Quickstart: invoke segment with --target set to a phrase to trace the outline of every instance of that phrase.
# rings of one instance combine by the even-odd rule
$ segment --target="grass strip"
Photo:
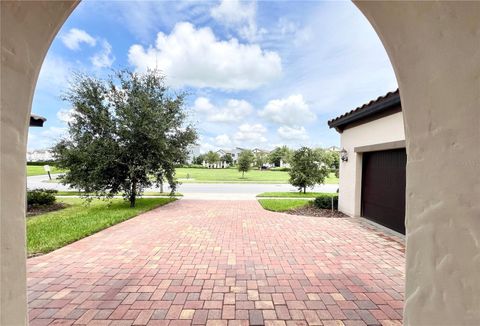
[[[107,228],[136,216],[144,212],[169,203],[176,200],[175,198],[139,198],[136,203],[136,207],[130,208],[128,202],[122,199],[113,199],[110,201],[96,199],[87,204],[80,198],[62,198],[57,201],[62,202],[70,206],[61,210],[39,215],[27,220],[27,250],[29,256],[36,254],[49,252],[86,237]]]

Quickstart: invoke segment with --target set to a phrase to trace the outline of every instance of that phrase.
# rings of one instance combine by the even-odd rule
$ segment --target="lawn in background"
[[[242,173],[235,168],[217,169],[195,168],[176,168],[176,176],[181,183],[256,183],[289,184],[289,175],[287,171],[281,171],[259,170],[255,169],[245,173],[245,177],[242,179]],[[27,176],[42,175],[47,175],[42,166],[27,165]],[[338,178],[336,178],[334,173],[331,173],[328,178],[325,179],[325,184],[338,184]],[[66,172],[51,165],[52,170],[51,174]],[[48,179],[44,182],[57,183],[60,181],[55,179],[50,181]]]
[[[45,175],[49,175],[45,171],[43,166],[33,165],[28,165],[26,166],[27,172],[27,176]],[[65,171],[52,165],[50,165],[51,170],[50,173],[52,174],[61,173]]]
[[[246,178],[242,178],[242,173],[235,168],[215,169],[193,168],[176,168],[176,177],[179,178],[182,183],[256,183],[289,183],[289,175],[287,171],[252,170],[244,174]],[[333,173],[324,182],[328,184],[337,184],[338,180]]]
[[[308,199],[258,199],[259,202],[263,208],[270,211],[279,212],[284,212],[293,209],[297,208],[302,207],[312,202]]]
[[[57,211],[35,216],[27,220],[27,250],[29,255],[49,252],[81,239],[99,231],[136,216],[141,213],[177,200],[173,198],[141,198],[137,199],[136,208],[129,208],[129,202],[122,199],[113,199],[110,201],[96,199],[92,200],[90,204],[86,205],[84,200],[80,198],[64,198],[56,200],[70,206],[67,208]]]
[[[301,192],[265,192],[257,195],[256,197],[267,197],[288,198],[315,198],[321,196],[332,195],[336,195],[336,193],[332,193],[310,192],[305,193]]]

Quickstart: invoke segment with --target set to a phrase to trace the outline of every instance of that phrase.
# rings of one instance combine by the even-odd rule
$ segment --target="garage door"
[[[362,180],[362,216],[399,232],[405,234],[405,197],[406,175],[406,153],[405,149],[390,150],[363,153]]]

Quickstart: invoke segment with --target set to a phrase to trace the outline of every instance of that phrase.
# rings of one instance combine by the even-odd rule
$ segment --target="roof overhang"
[[[362,121],[370,121],[371,119],[378,118],[383,116],[401,111],[401,102],[398,90],[388,94],[358,108],[349,112],[327,122],[330,128],[335,128],[339,132],[341,132],[350,125],[354,124],[358,124]]]
[[[47,119],[41,116],[36,115],[32,114],[31,113],[29,126],[32,127],[43,127],[44,122],[47,120]]]

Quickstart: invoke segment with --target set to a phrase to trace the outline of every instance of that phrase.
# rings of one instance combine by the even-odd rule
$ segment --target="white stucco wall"
[[[402,111],[394,114],[384,117],[353,127],[345,129],[341,134],[341,147],[348,151],[348,162],[340,162],[339,199],[339,210],[351,216],[360,216],[361,185],[362,165],[362,154],[354,151],[355,147],[371,145],[405,140],[405,136]]]

